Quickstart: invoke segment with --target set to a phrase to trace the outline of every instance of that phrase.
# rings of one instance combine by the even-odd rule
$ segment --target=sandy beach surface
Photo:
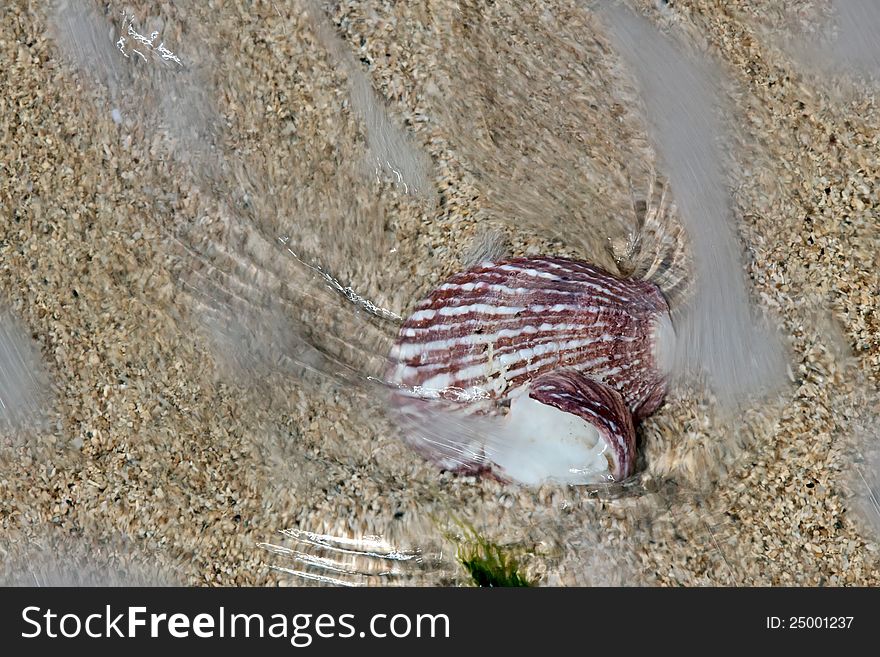
[[[24,391],[0,417],[0,549],[5,583],[179,583],[189,585],[470,584],[455,552],[471,529],[515,556],[530,579],[542,585],[876,585],[880,583],[878,489],[878,377],[880,373],[880,113],[871,84],[817,67],[788,40],[802,23],[825,18],[813,3],[688,1],[632,3],[651,23],[716,63],[727,79],[722,93],[731,122],[729,191],[750,297],[784,335],[788,365],[782,390],[730,413],[696,384],[675,386],[662,409],[640,426],[640,475],[621,490],[548,486],[535,490],[438,471],[405,446],[383,412],[384,396],[365,376],[380,376],[395,324],[356,305],[361,296],[389,316],[406,316],[416,301],[481,251],[572,256],[614,268],[612,244],[636,224],[632,200],[666,175],[601,17],[583,2],[458,3],[445,0],[309,2],[118,3],[39,3],[10,0],[0,10],[0,337],[19,361],[4,360],[3,387]]]

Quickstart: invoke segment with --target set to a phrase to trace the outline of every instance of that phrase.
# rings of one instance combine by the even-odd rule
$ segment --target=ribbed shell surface
[[[459,401],[472,398],[503,401],[511,392],[544,374],[562,368],[572,368],[611,387],[619,393],[637,421],[653,412],[661,404],[666,391],[666,379],[658,369],[655,356],[655,329],[660,316],[668,314],[668,306],[660,290],[651,282],[622,279],[590,264],[570,259],[546,257],[523,257],[484,263],[451,277],[422,301],[403,324],[391,354],[390,381],[419,395]]]

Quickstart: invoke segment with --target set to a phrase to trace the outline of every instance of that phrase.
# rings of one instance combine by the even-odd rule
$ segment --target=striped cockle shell
[[[451,277],[424,299],[404,322],[390,356],[389,381],[397,387],[395,406],[413,411],[423,399],[441,400],[468,413],[503,414],[515,395],[544,375],[560,370],[571,370],[605,385],[618,394],[636,422],[653,412],[662,403],[668,384],[659,360],[662,345],[671,329],[666,299],[653,282],[620,278],[592,265],[571,259],[548,257],[519,257],[497,262],[486,262]],[[614,477],[631,473],[632,459],[620,461],[627,463]],[[431,450],[418,444],[423,454]]]

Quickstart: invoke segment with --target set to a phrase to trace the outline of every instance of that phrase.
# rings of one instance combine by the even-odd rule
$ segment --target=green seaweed
[[[475,584],[480,587],[528,587],[533,585],[520,571],[519,564],[515,557],[503,548],[478,535],[474,530],[466,528],[466,533],[464,540],[460,542],[456,557],[469,574]]]
[[[525,577],[520,574],[517,561],[508,555],[504,554],[498,546],[488,545],[480,548],[480,552],[476,551],[466,556],[459,554],[458,559],[468,572],[476,585],[480,587],[528,587],[533,585]]]

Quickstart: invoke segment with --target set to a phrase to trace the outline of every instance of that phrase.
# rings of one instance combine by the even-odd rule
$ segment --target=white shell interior
[[[580,417],[530,398],[527,387],[518,391],[512,399],[509,412],[504,420],[504,428],[486,448],[489,459],[502,469],[501,475],[526,485],[536,485],[547,482],[570,484],[584,484],[610,480],[611,474],[609,459],[606,455],[608,447],[596,428]]]

